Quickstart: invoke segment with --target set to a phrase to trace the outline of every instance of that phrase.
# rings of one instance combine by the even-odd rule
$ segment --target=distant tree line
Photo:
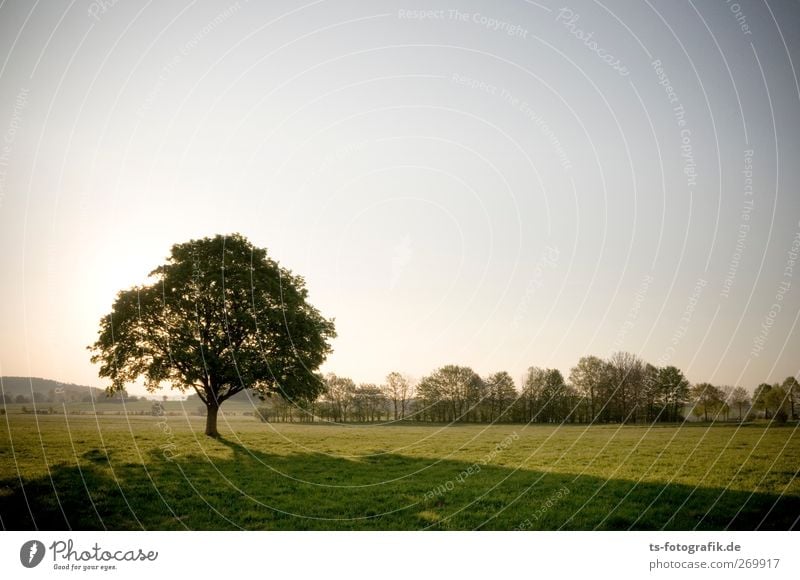
[[[447,365],[437,369],[416,383],[401,373],[391,372],[382,385],[367,383],[357,384],[350,378],[329,374],[324,377],[322,394],[315,398],[271,398],[258,408],[256,415],[263,421],[292,422],[330,421],[335,422],[372,422],[397,420],[427,422],[494,423],[499,422],[548,423],[654,423],[683,421],[690,412],[698,421],[743,420],[761,417],[779,422],[797,418],[800,411],[800,386],[794,377],[788,377],[781,383],[759,385],[752,395],[743,387],[716,386],[709,383],[690,384],[680,369],[673,366],[655,367],[632,353],[617,352],[607,359],[591,356],[581,357],[566,381],[558,369],[530,367],[518,385],[508,372],[502,371],[483,377],[466,366]]]
[[[62,403],[132,403],[138,401],[140,398],[134,395],[130,395],[125,391],[116,392],[108,395],[99,390],[100,396],[90,391],[85,393],[73,391],[60,392],[50,388],[47,392],[33,391],[31,395],[19,394],[13,395],[0,393],[0,404]]]

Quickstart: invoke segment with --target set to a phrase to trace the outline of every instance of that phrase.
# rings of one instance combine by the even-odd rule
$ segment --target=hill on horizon
[[[0,395],[4,395],[8,399],[20,395],[30,397],[39,395],[36,399],[56,396],[63,397],[68,401],[79,401],[85,397],[96,400],[107,399],[104,389],[84,385],[80,385],[36,377],[2,376],[0,380]]]

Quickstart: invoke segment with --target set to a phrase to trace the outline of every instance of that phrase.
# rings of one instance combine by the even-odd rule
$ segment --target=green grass
[[[800,433],[793,424],[781,427],[688,425],[683,427],[471,425],[460,426],[400,425],[390,426],[268,425],[240,415],[221,420],[222,439],[214,440],[202,436],[203,418],[9,414],[0,418],[0,518],[5,529],[415,529],[742,529],[797,529],[800,512]],[[498,452],[492,452],[505,439],[509,444]]]
[[[105,401],[101,399],[94,402],[73,402],[66,404],[69,414],[98,414],[103,415],[144,414],[151,414],[154,400],[139,400],[123,404]],[[160,402],[166,414],[197,414],[204,406],[198,401],[168,401]],[[254,405],[248,400],[232,400],[226,402],[224,409],[227,413],[237,415],[246,412],[254,413]],[[36,407],[40,413],[50,413],[63,414],[64,403],[59,402],[37,402]],[[8,403],[4,406],[10,414],[22,413],[24,407],[30,412],[33,408],[34,404]]]

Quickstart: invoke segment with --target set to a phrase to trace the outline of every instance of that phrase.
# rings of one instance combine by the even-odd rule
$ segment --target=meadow
[[[239,413],[220,417],[220,440],[203,436],[203,418],[179,414],[158,416],[31,415],[12,412],[0,418],[0,517],[4,529],[96,529],[441,530],[586,530],[797,529],[800,515],[800,434],[795,423],[777,427],[757,424],[633,426],[535,425],[374,425],[266,424]]]

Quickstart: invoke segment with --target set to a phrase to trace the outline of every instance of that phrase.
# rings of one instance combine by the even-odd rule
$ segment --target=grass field
[[[0,418],[0,515],[4,529],[22,529],[420,529],[797,529],[800,512],[800,432],[793,423],[782,427],[689,425],[683,427],[472,425],[446,427],[425,425],[361,426],[262,424],[250,417],[235,416],[220,420],[222,439],[214,440],[202,436],[202,417],[124,417],[9,414]]]

